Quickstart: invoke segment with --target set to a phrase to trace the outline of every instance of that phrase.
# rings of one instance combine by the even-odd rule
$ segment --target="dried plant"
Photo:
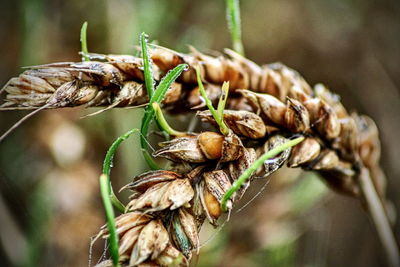
[[[221,207],[224,196],[239,177],[263,154],[297,136],[302,136],[304,141],[268,160],[250,176],[267,176],[278,169],[286,162],[288,166],[318,171],[329,186],[340,192],[362,198],[362,190],[357,180],[362,170],[369,172],[380,199],[385,200],[385,179],[379,167],[380,146],[376,126],[370,118],[353,113],[349,114],[340,102],[339,97],[320,84],[313,88],[295,71],[281,64],[269,64],[261,67],[228,49],[227,56],[211,57],[192,49],[192,54],[183,54],[161,47],[152,47],[150,52],[153,63],[153,77],[161,77],[179,64],[187,64],[189,67],[168,90],[162,104],[166,110],[182,112],[205,109],[196,76],[197,67],[204,83],[204,90],[215,105],[222,94],[222,82],[229,81],[229,96],[226,101],[228,109],[222,111],[223,121],[230,130],[226,135],[216,132],[187,133],[160,144],[161,148],[153,154],[176,162],[174,169],[154,171],[138,176],[123,189],[132,190],[132,199],[127,206],[124,214],[116,218],[116,226],[119,242],[120,263],[131,266],[145,264],[163,265],[169,263],[187,265],[193,252],[199,250],[198,233],[205,219],[215,226],[223,211]],[[18,77],[10,80],[3,89],[6,93],[1,109],[26,109],[57,108],[82,105],[86,107],[103,106],[107,109],[120,106],[126,107],[146,104],[149,100],[146,88],[141,58],[123,55],[109,55],[87,54],[92,61],[57,63],[31,67]],[[251,177],[228,199],[226,206],[229,210],[244,193],[251,181]],[[220,125],[209,109],[196,113],[202,120],[216,126]],[[183,172],[181,165],[191,166],[190,171]],[[108,232],[104,227],[100,235],[108,238]]]
[[[239,53],[226,49],[224,54],[216,57],[204,54],[191,47],[191,54],[184,54],[153,44],[148,52],[147,37],[142,33],[140,41],[142,57],[127,55],[108,55],[88,53],[86,42],[86,24],[81,28],[82,62],[63,62],[30,67],[19,76],[10,80],[0,91],[5,94],[0,110],[35,109],[28,117],[41,110],[46,109],[81,106],[103,108],[92,115],[117,107],[146,107],[140,131],[143,155],[153,170],[138,176],[122,189],[132,191],[130,202],[125,207],[116,197],[111,187],[110,176],[110,165],[117,146],[137,130],[133,130],[117,139],[107,153],[100,182],[108,225],[102,227],[97,237],[110,239],[111,259],[102,262],[97,266],[188,266],[193,254],[200,252],[199,231],[206,220],[215,227],[223,213],[231,211],[234,205],[243,195],[254,177],[267,177],[286,163],[288,167],[317,171],[329,186],[339,192],[359,198],[366,206],[374,220],[391,264],[398,265],[398,251],[387,218],[385,191],[386,180],[379,166],[380,146],[377,128],[372,119],[346,110],[340,102],[340,98],[321,84],[312,87],[295,71],[279,63],[260,66],[244,57],[240,34],[238,2],[227,0],[228,14],[234,46]],[[182,114],[193,111],[204,122],[217,126],[215,132],[206,127],[200,132],[178,132],[171,128],[163,116],[160,105],[169,112]],[[155,118],[164,135],[174,137],[159,144],[160,148],[150,156],[146,139],[150,123]],[[168,170],[160,169],[151,156],[165,158],[173,162]],[[115,220],[112,204],[122,213]],[[1,137],[1,141],[17,124]]]

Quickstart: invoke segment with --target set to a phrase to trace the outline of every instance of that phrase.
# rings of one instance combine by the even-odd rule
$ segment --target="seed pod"
[[[259,87],[259,83],[262,75],[262,68],[255,63],[239,54],[232,50],[226,48],[225,50],[224,48],[224,52],[228,55],[236,62],[240,64],[240,65],[247,74],[249,77],[249,83],[250,88],[257,88]]]
[[[95,98],[98,94],[99,87],[97,86],[92,85],[88,85],[86,86],[82,86],[77,93],[77,94],[74,100],[73,105],[82,105],[88,103]]]
[[[348,113],[347,112],[343,106],[340,101],[340,96],[335,94],[331,92],[322,84],[316,84],[314,87],[315,96],[323,100],[324,101],[333,108],[334,111],[338,118],[340,119],[348,117]]]
[[[42,93],[51,93],[55,92],[56,89],[45,80],[40,77],[38,77],[32,73],[31,75],[23,73],[17,78],[12,78],[8,83],[5,88],[5,90],[9,93],[11,93],[17,89],[24,93],[31,93],[37,91],[35,92]]]
[[[119,216],[115,219],[116,228],[116,232],[118,235],[122,235],[126,232],[132,228],[142,225],[147,224],[151,219],[152,218],[148,215],[137,212],[128,212],[130,213],[126,213]],[[99,237],[108,238],[108,230],[107,225],[103,225],[100,229],[101,229],[98,235],[95,240]]]
[[[349,117],[347,118],[339,120],[341,130],[339,136],[332,142],[332,147],[339,151],[341,158],[349,161],[354,162],[358,160],[358,141],[359,143],[358,131],[356,123],[353,118]]]
[[[212,225],[216,226],[218,219],[222,213],[221,207],[220,207],[223,196],[231,186],[230,180],[227,174],[221,170],[203,173],[203,180],[196,188],[200,197],[201,202],[206,215],[206,216]],[[232,201],[228,199],[227,205],[228,209],[232,209]]]
[[[240,135],[254,139],[258,139],[264,137],[266,133],[266,129],[261,117],[251,112],[240,110],[241,111],[233,110],[224,110],[224,120],[227,125],[235,134]],[[217,125],[210,111],[201,111],[196,114],[201,117],[203,121],[207,121],[215,125]]]
[[[197,230],[199,233],[206,217],[206,214],[204,202],[204,182],[200,182],[200,183],[195,184],[194,188],[195,194],[192,200],[191,205],[191,212],[193,215],[195,219]]]
[[[167,246],[169,242],[169,238],[168,233],[162,224],[161,220],[152,220],[145,226],[144,226],[137,239],[136,243],[133,247],[129,263],[130,266],[134,266],[139,264],[143,262],[148,259],[152,260],[156,260],[158,256],[162,253]]]
[[[316,128],[321,135],[328,140],[331,140],[339,136],[340,132],[340,123],[334,110],[326,103],[323,100],[316,98],[308,100],[304,104],[309,112],[312,126]]]
[[[163,102],[164,104],[168,104],[170,105],[178,101],[179,100],[182,93],[182,84],[180,83],[174,82],[166,93],[164,97]]]
[[[216,197],[206,188],[203,187],[203,206],[206,213],[206,215],[211,224],[215,226],[217,225],[217,221],[220,216],[222,213],[221,206],[220,208],[220,203]]]
[[[135,177],[132,182],[122,187],[120,191],[127,189],[131,190],[136,194],[141,194],[143,193],[151,187],[161,182],[166,182],[182,178],[182,175],[179,174],[175,172],[163,170],[156,170],[154,171],[150,171]]]
[[[146,192],[141,195],[137,198],[131,200],[125,209],[128,211],[142,210],[144,209],[149,212],[159,211],[161,210],[168,209],[173,210],[182,206],[188,203],[194,196],[194,192],[192,188],[188,179],[176,179],[171,181],[163,182],[158,183],[146,190]]]
[[[296,84],[292,86],[289,91],[288,96],[289,97],[293,99],[295,99],[302,103],[303,103],[311,99],[311,98],[310,94],[306,93],[301,86],[300,86]]]
[[[257,113],[255,109],[251,106],[249,102],[246,98],[242,96],[238,97],[232,97],[234,96],[227,98],[226,109],[231,110],[240,110],[247,111],[255,113]]]
[[[196,136],[192,136],[177,138],[167,142],[161,143],[164,147],[154,153],[154,156],[161,156],[174,161],[183,161],[197,163],[205,162],[209,160],[218,159],[222,162],[225,162],[235,160],[241,156],[243,146],[239,138],[235,135],[224,136],[213,132],[204,132]]]
[[[32,69],[40,69],[57,68],[61,68],[62,70],[70,72],[72,76],[82,81],[91,82],[95,82],[101,86],[109,86],[112,84],[117,85],[121,85],[128,77],[122,72],[117,68],[111,64],[95,61],[86,61],[84,62],[71,62],[57,63],[35,66],[32,67]]]
[[[359,154],[363,164],[369,168],[373,168],[378,165],[381,151],[381,147],[378,134],[378,130],[376,125],[372,119],[366,116],[359,116],[356,114],[351,114],[355,120],[358,130],[359,136],[358,134],[359,142]]]
[[[202,108],[206,106],[205,101],[203,100],[198,86],[195,86],[189,93],[187,97],[188,107],[192,109],[198,109]],[[221,92],[221,87],[208,83],[204,83],[203,86],[208,98],[214,103],[220,98]]]
[[[257,157],[256,152],[253,148],[247,148],[242,151],[244,152],[242,156],[237,160],[229,163],[228,169],[229,175],[233,181],[237,180],[244,172],[247,169],[253,164]],[[236,201],[240,200],[243,195],[249,186],[253,176],[253,174],[239,189],[236,193],[236,196],[234,200]]]
[[[280,63],[276,63],[270,65],[274,70],[279,72],[282,77],[282,86],[289,89],[289,91],[293,89],[293,86],[298,86],[305,94],[310,95],[312,94],[312,89],[310,86],[298,72]]]
[[[295,133],[303,133],[308,131],[310,126],[310,117],[308,112],[306,108],[298,101],[297,100],[288,98],[287,109],[285,115],[285,121],[286,127],[290,130]]]
[[[270,65],[264,65],[266,66],[262,66],[262,74],[259,85],[258,92],[271,95],[275,97],[281,101],[284,101],[287,95],[287,90],[284,90],[286,89],[282,87],[282,79],[281,75],[270,67]]]
[[[162,72],[167,73],[167,72],[180,64],[186,63],[190,66],[188,70],[182,73],[178,80],[187,83],[197,83],[196,72],[193,67],[196,66],[200,68],[200,72],[202,77],[204,77],[204,73],[203,66],[198,63],[197,59],[191,55],[186,55],[163,47],[157,46],[153,46],[150,50],[150,54],[152,59],[154,63]]]
[[[307,138],[299,144],[293,147],[288,161],[287,166],[292,168],[297,167],[303,164],[310,162],[316,158],[317,158],[320,152],[320,145],[318,141],[314,138]]]
[[[91,61],[97,61],[95,60],[105,61],[110,64],[111,64],[117,68],[125,74],[140,81],[144,81],[144,74],[142,69],[143,63],[142,58],[135,57],[130,55],[108,55],[93,53],[89,53],[88,56]],[[158,67],[153,65],[152,67],[157,69],[152,73],[158,74]],[[157,79],[160,77],[154,77]]]
[[[223,57],[212,57],[201,53],[192,47],[191,46],[191,51],[194,56],[196,60],[200,61],[204,69],[204,79],[212,83],[221,84],[225,81],[229,81],[230,85],[230,90],[241,88],[247,88],[249,85],[249,78],[246,72],[244,71],[239,63]]]
[[[218,201],[222,201],[222,197],[231,186],[231,183],[228,175],[222,170],[217,170],[219,171],[213,171],[204,173],[203,177],[204,177],[205,184],[208,190],[216,197]]]
[[[244,147],[241,141],[237,135],[230,133],[225,137],[223,144],[222,145],[222,155],[220,159],[220,162],[227,162],[236,160],[242,156],[243,154]]]
[[[193,216],[184,209],[180,209],[173,216],[171,224],[169,228],[172,235],[172,238],[177,247],[182,251],[186,258],[190,259],[192,250],[199,250],[199,238],[195,221]]]
[[[257,114],[261,113],[260,114],[267,122],[271,122],[278,125],[284,126],[285,120],[286,106],[280,101],[272,95],[255,93],[247,90],[240,90],[240,92],[249,102],[251,106],[255,109]]]
[[[205,155],[208,159],[217,159],[221,158],[222,154],[222,150],[224,139],[225,139],[223,135],[213,132],[204,132],[198,136],[198,143],[201,150]]]
[[[117,92],[115,96],[111,101],[112,104],[108,107],[106,109],[113,107],[119,106],[123,106],[138,105],[146,103],[148,100],[147,94],[145,89],[142,84],[132,81],[127,81],[129,82],[124,82],[124,83],[121,89]]]
[[[164,251],[158,256],[159,257],[155,260],[158,265],[156,266],[170,266],[185,267],[189,266],[189,264],[188,260],[184,257],[182,253],[170,244],[168,244]]]
[[[207,161],[207,158],[202,151],[198,143],[198,136],[190,136],[186,137],[176,138],[172,140],[160,144],[164,147],[154,153],[153,156],[157,157],[158,156],[164,157],[173,161],[184,161],[198,163]]]
[[[17,78],[14,78],[10,80],[10,82],[15,79],[18,80],[19,78],[22,82],[23,80],[22,75],[27,74],[25,75],[37,77],[43,79],[53,87],[54,92],[54,88],[58,88],[60,86],[65,83],[73,80],[74,78],[71,74],[70,72],[63,70],[59,68],[45,68],[43,69],[31,69],[27,70]],[[36,88],[32,86],[31,86],[29,90],[30,91],[32,90],[45,93],[41,87]],[[17,86],[15,87],[23,88],[23,86]]]
[[[288,158],[290,154],[291,148],[289,148],[281,153],[275,157],[264,162],[264,172],[263,176],[266,177],[268,176],[280,168],[283,164]],[[275,135],[271,137],[270,137],[264,145],[264,153],[274,148],[279,146],[288,141],[287,139],[280,135]]]
[[[134,244],[135,244],[138,238],[140,233],[143,229],[145,225],[138,225],[140,226],[132,227],[130,230],[126,231],[120,239],[119,244],[119,255],[128,256],[130,255]]]
[[[322,151],[321,152],[317,159],[310,164],[312,170],[325,170],[334,169],[339,163],[339,159],[336,153],[330,150],[327,149]]]

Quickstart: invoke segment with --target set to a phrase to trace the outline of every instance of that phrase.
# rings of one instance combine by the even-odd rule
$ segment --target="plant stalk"
[[[358,181],[364,197],[366,201],[368,208],[369,213],[377,230],[378,234],[383,246],[386,253],[388,262],[391,267],[400,267],[400,258],[399,249],[393,232],[391,227],[383,205],[372,182],[368,169],[366,167],[362,167],[360,173]]]

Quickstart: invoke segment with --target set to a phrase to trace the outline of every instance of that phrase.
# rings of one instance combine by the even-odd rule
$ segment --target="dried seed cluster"
[[[199,249],[199,231],[205,219],[215,226],[222,213],[221,206],[222,198],[234,182],[260,155],[282,144],[295,135],[306,136],[303,142],[268,161],[254,175],[267,176],[286,163],[288,167],[299,167],[320,172],[328,185],[342,193],[359,196],[360,192],[356,178],[361,166],[368,167],[376,188],[383,199],[385,194],[385,179],[379,167],[380,147],[377,127],[369,117],[348,113],[341,103],[339,97],[320,84],[313,88],[295,71],[281,64],[258,65],[229,50],[225,51],[227,56],[212,57],[201,53],[192,48],[192,54],[183,54],[161,47],[154,47],[151,52],[157,79],[180,63],[187,63],[189,67],[167,93],[163,103],[165,108],[175,111],[199,110],[197,114],[203,121],[217,125],[210,112],[206,111],[197,84],[195,67],[199,67],[207,94],[212,101],[216,101],[221,94],[220,86],[225,80],[230,82],[230,93],[223,119],[231,132],[227,135],[208,131],[190,134],[164,142],[154,156],[163,157],[175,162],[174,169],[150,172],[140,175],[124,188],[132,191],[132,196],[125,213],[116,219],[117,231],[119,236],[121,261],[125,266],[161,266],[176,265],[187,266],[193,252]],[[35,109],[40,107],[53,108],[83,105],[87,107],[102,106],[107,108],[145,104],[148,100],[143,80],[142,60],[134,56],[89,54],[92,61],[73,63],[57,63],[33,67],[16,78],[12,78],[3,89],[7,94],[0,109]],[[229,201],[227,207],[231,209],[234,202],[241,198],[251,183],[250,178]],[[103,227],[98,236],[107,237],[108,231]],[[100,266],[111,265],[110,261],[103,261]],[[182,165],[190,167],[188,171],[183,171]]]

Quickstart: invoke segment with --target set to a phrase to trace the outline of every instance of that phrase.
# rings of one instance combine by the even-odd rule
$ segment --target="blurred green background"
[[[90,111],[75,108],[42,112],[26,123],[0,144],[0,261],[2,266],[88,266],[90,257],[92,266],[97,262],[104,250],[104,244],[98,241],[89,254],[90,237],[95,235],[104,221],[98,185],[98,178],[106,149],[117,136],[140,125],[142,110],[114,110],[84,119],[79,118]],[[382,143],[382,166],[388,178],[388,195],[400,214],[400,148],[398,140],[400,129],[400,67],[400,2],[395,0],[374,1],[370,0],[241,0],[243,40],[247,57],[260,64],[279,61],[299,71],[311,85],[321,81],[340,95],[346,107],[369,115],[378,123]],[[68,0],[0,0],[0,83],[4,84],[10,78],[22,72],[21,67],[59,61],[79,61],[79,31],[83,21],[88,21],[88,51],[103,53],[135,53],[139,33],[144,31],[161,45],[186,52],[188,43],[205,52],[231,46],[225,18],[225,4],[223,0],[186,1],[182,0]],[[214,230],[206,225],[202,232],[202,242],[206,244],[193,262],[201,266],[383,266],[385,262],[375,230],[357,201],[331,192],[310,173],[301,174],[298,170],[283,169],[274,176],[266,188],[249,206],[232,216],[231,220],[213,237]],[[147,168],[141,156],[137,136],[127,141],[117,155],[112,175],[114,187],[119,188]],[[0,112],[0,129],[2,133],[26,112]],[[257,181],[238,208],[259,192],[265,181]],[[177,129],[185,129],[179,116],[174,122]],[[398,237],[400,230],[398,222],[395,228]],[[122,199],[127,200],[127,195],[122,194]]]

